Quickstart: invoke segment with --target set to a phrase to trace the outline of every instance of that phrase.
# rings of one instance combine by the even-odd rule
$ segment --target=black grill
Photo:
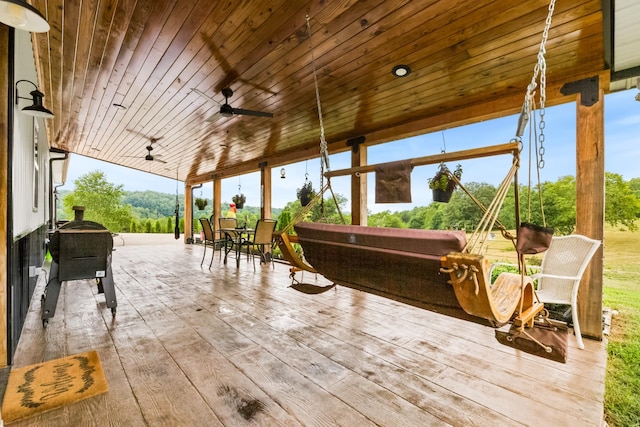
[[[111,309],[113,315],[115,315],[117,304],[111,268],[111,253],[113,249],[113,239],[111,233],[103,226],[96,222],[84,220],[84,206],[74,206],[75,220],[66,223],[53,232],[50,238],[49,249],[52,259],[49,279],[41,300],[43,327],[47,324],[49,319],[54,316],[58,298],[62,282],[71,280],[96,279],[99,293],[104,293],[107,307]]]

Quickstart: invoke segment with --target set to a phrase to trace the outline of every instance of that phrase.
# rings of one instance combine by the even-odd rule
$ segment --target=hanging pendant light
[[[0,0],[0,22],[17,29],[26,31],[39,33],[48,32],[50,28],[49,24],[42,14],[34,7],[23,0]]]

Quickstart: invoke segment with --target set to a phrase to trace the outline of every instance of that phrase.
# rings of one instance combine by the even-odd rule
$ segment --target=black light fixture
[[[285,168],[281,168],[280,173],[280,175],[281,179],[285,179],[286,177],[286,173]]]
[[[397,77],[405,77],[410,74],[411,70],[409,66],[407,65],[396,65],[392,70],[392,74]]]
[[[43,106],[43,99],[44,95],[38,88],[34,83],[28,80],[20,80],[15,83],[16,91],[16,106],[18,103],[19,99],[32,99],[33,104],[22,109],[22,112],[27,115],[44,118],[47,119],[54,118],[54,114],[49,110]],[[27,82],[31,84],[35,87],[35,90],[31,91],[30,94],[32,98],[23,97],[19,96],[18,89],[18,84],[22,82]]]
[[[0,0],[0,22],[5,24],[14,28],[37,33],[48,32],[50,28],[49,24],[42,14],[34,7],[23,0]]]

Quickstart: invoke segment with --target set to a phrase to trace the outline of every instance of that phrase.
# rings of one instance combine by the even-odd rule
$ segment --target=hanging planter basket
[[[304,184],[301,188],[297,190],[297,196],[300,202],[303,207],[307,206],[315,196],[316,194],[313,189],[311,181],[305,180]]]
[[[203,210],[206,208],[207,204],[207,200],[203,198],[196,198],[195,200],[195,204],[198,209],[199,210]]]
[[[240,193],[241,194],[236,194],[236,195],[232,197],[232,200],[235,204],[237,209],[242,209],[246,201],[246,197],[244,194]]]
[[[428,180],[429,188],[432,189],[433,195],[432,197],[434,202],[448,203],[450,200],[453,193],[457,186],[456,182],[450,176],[454,176],[459,180],[462,175],[462,168],[460,164],[458,164],[453,172],[449,171],[446,165],[440,163],[440,167],[434,176]]]
[[[449,202],[453,193],[453,189],[452,191],[443,190],[439,189],[433,189],[432,192],[432,198],[434,202],[438,202],[447,203]]]

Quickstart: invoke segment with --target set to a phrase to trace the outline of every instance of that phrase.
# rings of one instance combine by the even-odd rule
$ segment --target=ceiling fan
[[[233,95],[234,91],[230,88],[227,87],[222,89],[222,94],[225,98],[224,104],[221,104],[217,101],[204,93],[198,89],[194,88],[192,90],[200,95],[213,102],[221,106],[218,113],[208,120],[212,121],[218,118],[218,116],[231,117],[234,115],[242,115],[264,117],[273,118],[273,114],[269,112],[258,111],[238,108],[234,108],[228,103],[228,99]]]
[[[160,159],[161,155],[155,155],[155,156],[151,154],[154,148],[153,145],[157,143],[157,142],[164,137],[160,137],[156,138],[154,137],[146,137],[149,139],[149,143],[150,144],[145,147],[148,152],[144,159],[148,161],[156,161],[160,163],[168,163],[165,161]],[[135,158],[139,158],[139,156],[125,156],[123,157]]]
[[[161,155],[157,155],[154,157],[151,153],[153,149],[153,145],[149,145],[145,147],[148,151],[148,153],[145,157],[145,160],[150,161],[155,161],[166,164],[167,162],[158,158]],[[154,142],[152,138],[152,143]]]

